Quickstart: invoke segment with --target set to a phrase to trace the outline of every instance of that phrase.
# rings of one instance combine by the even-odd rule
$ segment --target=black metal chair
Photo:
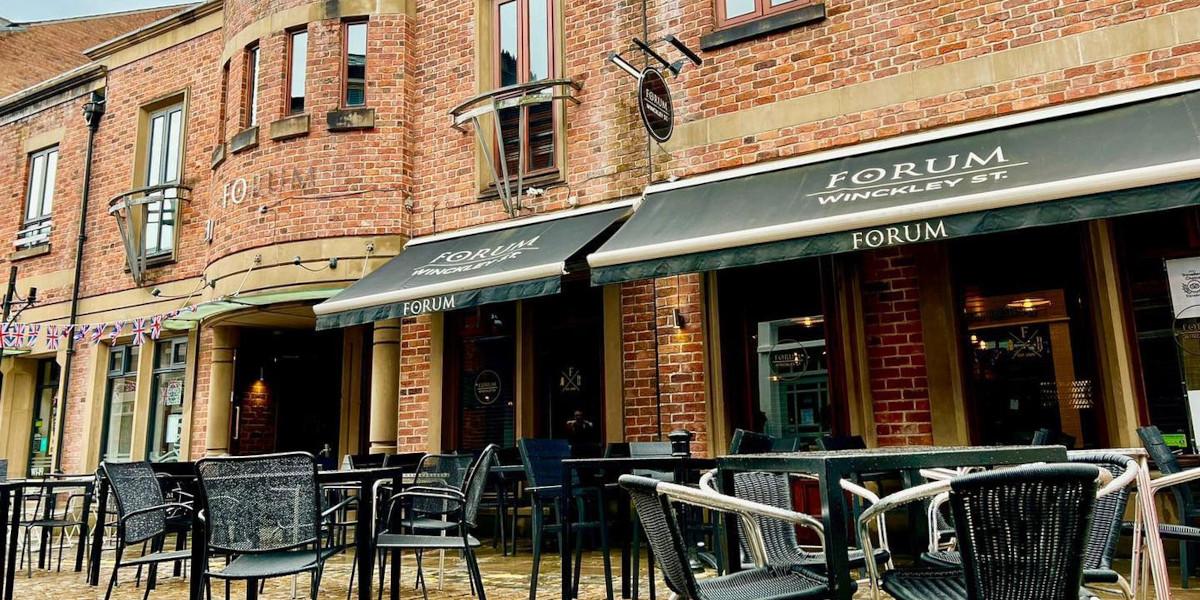
[[[689,556],[671,498],[659,489],[682,490],[692,489],[650,478],[624,474],[619,480],[621,485],[632,497],[655,559],[671,591],[686,600],[796,600],[828,597],[829,591],[826,578],[800,566],[783,568],[767,565],[727,575],[697,580],[691,568]],[[736,506],[739,499],[715,496],[710,503],[689,504],[715,510]]]
[[[120,568],[149,566],[150,572],[146,585],[144,598],[148,596],[156,583],[157,567],[160,563],[183,561],[190,557],[190,551],[178,549],[164,552],[163,547],[167,534],[171,532],[169,526],[171,520],[182,514],[190,514],[194,507],[184,503],[172,503],[167,501],[158,478],[148,462],[105,462],[100,467],[109,482],[115,502],[117,515],[115,561],[105,596],[106,600],[110,597],[113,589],[117,583]],[[128,547],[149,542],[149,549],[140,556],[126,559],[124,555]]]
[[[33,557],[33,548],[31,544],[33,537],[33,530],[38,529],[41,541],[48,552],[46,562],[47,568],[54,555],[53,537],[57,530],[58,536],[57,561],[56,570],[60,573],[67,530],[82,527],[87,515],[80,514],[76,517],[77,502],[82,506],[89,493],[81,492],[69,494],[61,513],[57,506],[58,494],[51,488],[40,486],[34,481],[30,481],[15,510],[24,512],[28,500],[33,499],[34,505],[31,518],[21,520],[20,527],[23,531],[23,543],[21,547],[21,563],[27,565],[27,578],[32,577]]]
[[[1162,538],[1174,540],[1179,543],[1179,555],[1181,579],[1181,587],[1185,589],[1189,588],[1189,579],[1194,569],[1194,553],[1197,549],[1196,543],[1200,541],[1200,527],[1193,525],[1200,517],[1200,509],[1189,484],[1170,486],[1170,490],[1180,517],[1180,523],[1159,523],[1159,533]],[[1172,475],[1184,471],[1177,458],[1166,443],[1160,430],[1154,426],[1140,427],[1137,432],[1148,454],[1162,475]],[[1131,532],[1133,527],[1131,522],[1123,524],[1125,532]]]
[[[985,599],[1062,600],[1092,597],[1082,587],[1086,543],[1095,506],[1100,468],[1079,463],[1029,466],[971,474],[910,488],[884,498],[864,512],[859,519],[859,537],[870,550],[869,527],[883,513],[910,502],[921,501],[950,490],[949,500],[954,516],[963,563],[961,569],[910,569],[889,571],[882,576],[882,589],[898,600],[981,600]],[[878,598],[878,569],[869,562],[873,598]]]
[[[322,511],[321,493],[316,477],[316,460],[309,453],[283,453],[248,457],[222,457],[202,459],[195,464],[201,490],[202,514],[208,534],[208,550],[233,556],[226,566],[218,570],[207,564],[204,573],[205,585],[210,587],[212,579],[247,582],[247,600],[257,599],[260,583],[268,579],[307,573],[311,575],[310,596],[316,599],[326,558],[342,550],[336,547],[328,548],[321,543],[323,522],[327,516],[342,508],[341,503]]]
[[[775,438],[767,434],[759,433],[737,428],[733,433],[730,444],[730,454],[734,455],[770,453],[774,451],[774,446]]]
[[[350,469],[383,468],[388,455],[384,453],[368,453],[370,454],[347,455],[347,461]]]
[[[613,597],[611,558],[603,490],[597,486],[583,486],[575,482],[562,482],[562,461],[571,458],[570,446],[565,440],[545,439],[520,439],[518,445],[526,475],[526,492],[530,497],[533,525],[533,559],[529,599],[535,600],[542,552],[543,535],[547,533],[557,533],[559,548],[565,542],[561,525],[565,512],[574,508],[580,517],[572,522],[576,544],[575,551],[574,580],[577,590],[581,565],[583,532],[598,531],[605,570],[605,581],[608,597]],[[563,506],[564,484],[572,484],[576,507]],[[597,521],[586,519],[589,500],[594,504]],[[551,523],[546,522],[547,513],[555,520]]]
[[[431,455],[424,460],[413,485],[392,496],[387,503],[388,528],[376,536],[376,548],[382,553],[393,551],[398,555],[393,565],[391,585],[393,599],[398,595],[402,564],[398,556],[404,549],[418,552],[418,577],[424,596],[428,598],[427,590],[420,572],[420,555],[426,550],[450,550],[462,552],[468,571],[472,590],[478,593],[480,600],[487,600],[483,582],[474,550],[481,545],[469,532],[476,526],[480,507],[490,470],[496,462],[497,445],[488,445],[475,460],[468,455]],[[450,524],[449,529],[437,524],[425,529],[419,525],[430,519]],[[464,457],[467,465],[461,480],[456,475]],[[437,530],[444,535],[430,535],[424,532]],[[438,470],[451,477],[435,476]],[[382,594],[382,568],[380,590]]]

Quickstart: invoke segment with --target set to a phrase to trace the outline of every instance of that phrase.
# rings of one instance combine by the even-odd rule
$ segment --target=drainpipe
[[[86,232],[95,136],[105,109],[105,99],[103,93],[99,90],[91,92],[88,102],[83,105],[83,115],[88,128],[88,132],[82,188],[74,271],[74,282],[72,287],[68,323],[74,324],[78,316],[84,245],[87,238]],[[59,389],[59,403],[56,427],[57,436],[53,470],[61,473],[66,409],[66,403],[69,396],[73,359],[75,352],[74,336],[70,334],[67,338],[67,345],[61,385]]]

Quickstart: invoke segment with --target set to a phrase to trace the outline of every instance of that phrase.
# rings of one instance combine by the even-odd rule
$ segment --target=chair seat
[[[58,528],[78,526],[82,523],[78,520],[62,519],[39,519],[23,523],[24,526],[29,527],[52,528]]]
[[[883,590],[898,600],[964,600],[968,599],[965,576],[961,570],[947,569],[916,569],[914,570],[895,570],[884,573],[881,586]],[[1078,598],[1085,600],[1093,598],[1091,593],[1081,589]]]
[[[961,568],[962,564],[962,558],[960,553],[956,551],[939,551],[935,552],[924,552],[920,554],[919,561],[928,566],[941,569],[954,569]]]
[[[1200,527],[1179,524],[1163,523],[1159,523],[1159,530],[1160,536],[1168,539],[1193,541],[1200,540]],[[1133,524],[1130,522],[1122,522],[1122,531],[1127,534],[1133,531]]]
[[[209,576],[221,579],[255,579],[276,577],[314,570],[318,567],[317,554],[312,550],[292,550],[286,551],[239,555],[220,571],[209,571]],[[339,552],[342,548],[326,548],[321,550],[321,561]]]
[[[426,518],[419,518],[411,520],[403,520],[403,527],[417,531],[433,531],[438,532],[456,530],[460,524],[456,521],[445,521],[440,519]]]
[[[451,550],[464,548],[464,539],[460,536],[441,536],[385,533],[378,536],[376,544],[379,549],[447,549]],[[467,542],[472,549],[480,546],[480,542],[474,536],[467,536]]]
[[[817,572],[824,573],[826,564],[826,557],[823,552],[807,553],[796,552],[790,559],[773,564],[777,565],[786,563]],[[848,551],[848,568],[857,569],[865,566],[865,552],[859,548]],[[890,559],[889,551],[877,548],[874,552],[876,559],[876,564],[882,565]],[[754,569],[754,563],[743,563],[743,569]]]
[[[1117,584],[1120,580],[1120,576],[1116,571],[1109,569],[1083,569],[1083,582],[1086,584]]]
[[[149,554],[137,557],[126,559],[122,559],[122,567],[127,566],[187,560],[191,558],[191,550],[178,550],[176,551],[167,551]]]
[[[767,567],[738,572],[727,576],[704,579],[697,581],[697,590],[702,600],[744,600],[751,597],[757,600],[787,600],[825,597],[828,593],[828,586],[825,578],[813,572],[802,569],[784,570]]]

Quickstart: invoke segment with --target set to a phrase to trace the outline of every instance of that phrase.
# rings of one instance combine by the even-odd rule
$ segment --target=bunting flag
[[[85,341],[85,339],[92,326],[90,325],[83,324],[79,325],[73,325],[74,335],[73,339],[77,342]]]
[[[41,332],[42,325],[38,324],[35,324],[27,326],[25,342],[26,347],[32,349],[36,344]]]
[[[103,337],[105,329],[107,328],[107,324],[102,322],[92,326],[90,333],[90,341],[93,343],[98,343],[101,339]]]
[[[120,336],[125,324],[125,321],[117,321],[113,324],[113,328],[108,337],[110,342],[115,342]]]
[[[158,340],[161,334],[163,319],[162,315],[156,315],[151,319],[150,332],[150,338],[153,340]]]
[[[14,349],[18,348],[17,331],[19,329],[17,325],[12,323],[3,325],[3,332],[0,336],[0,342],[2,340],[3,348],[10,349]]]
[[[146,326],[144,318],[137,318],[132,321],[131,329],[132,329],[133,338],[132,342],[134,346],[140,346],[145,342]]]
[[[61,338],[60,331],[60,326],[51,324],[46,326],[46,334],[47,350],[58,350]]]

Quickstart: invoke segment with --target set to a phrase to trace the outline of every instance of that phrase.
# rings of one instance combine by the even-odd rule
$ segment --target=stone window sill
[[[348,131],[370,129],[375,127],[375,108],[346,108],[327,112],[327,126],[329,131]]]
[[[768,35],[785,31],[797,27],[822,21],[827,17],[824,1],[810,5],[716,30],[701,37],[700,45],[702,50],[707,51],[716,49]]]
[[[303,136],[309,134],[310,124],[310,118],[308,114],[304,113],[294,115],[282,118],[272,122],[269,127],[269,138],[275,141],[284,140]]]
[[[31,258],[48,254],[51,252],[51,246],[49,242],[45,242],[17,250],[10,254],[9,260],[14,261]]]
[[[258,145],[258,127],[254,126],[246,129],[234,135],[229,144],[231,153],[237,153],[254,148]]]

